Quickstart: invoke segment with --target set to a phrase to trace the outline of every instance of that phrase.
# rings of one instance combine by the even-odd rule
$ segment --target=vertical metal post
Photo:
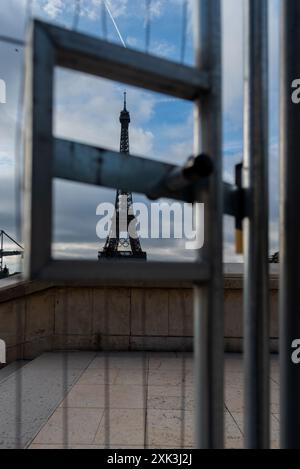
[[[3,257],[4,241],[4,234],[2,230],[0,233],[1,245],[0,250],[1,254],[0,263],[0,272],[4,271],[3,270]]]
[[[269,423],[270,419],[269,374],[269,310],[268,265],[268,163],[268,0],[245,0],[245,73],[244,82],[245,86],[244,127],[244,161],[243,184],[246,191],[246,217],[244,221],[244,244],[245,248],[244,273],[244,333],[245,341],[244,345],[245,361],[245,444],[248,449],[269,449],[270,439]]]
[[[23,235],[24,239],[26,256],[24,266],[26,276],[37,275],[49,261],[51,257],[52,221],[50,215],[52,211],[52,183],[51,178],[53,171],[52,165],[53,147],[53,95],[54,91],[53,74],[55,63],[55,47],[47,32],[40,26],[32,25],[29,43],[27,50],[27,63],[25,80],[26,88],[26,113],[27,125],[25,138],[24,195]]]
[[[221,41],[221,9],[220,0],[194,0],[194,33],[196,64],[199,70],[209,72],[211,79],[211,91],[195,103],[195,135],[194,150],[196,155],[202,152],[210,155],[214,161],[214,172],[209,182],[209,189],[198,194],[198,200],[205,203],[205,242],[204,247],[199,254],[202,260],[208,262],[211,268],[211,279],[207,287],[194,286],[195,346],[196,410],[196,447],[202,449],[215,449],[222,448],[224,444],[224,345],[223,290],[223,266],[222,262],[223,240],[222,230],[223,226],[222,156],[222,92]]]
[[[281,100],[280,151],[281,158],[280,167],[280,213],[280,363],[281,379],[280,383],[281,391],[281,448],[286,449],[300,449],[300,365],[293,363],[292,356],[294,351],[292,344],[295,339],[300,339],[300,290],[299,277],[300,255],[300,220],[299,216],[300,198],[300,186],[299,182],[300,168],[300,138],[299,134],[300,124],[300,105],[292,98],[294,79],[300,79],[299,45],[300,41],[300,0],[281,1],[281,87],[280,96]]]

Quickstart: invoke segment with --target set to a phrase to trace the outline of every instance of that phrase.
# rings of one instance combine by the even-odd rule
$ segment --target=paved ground
[[[194,405],[193,388],[193,366],[192,355],[185,355],[185,361],[182,354],[158,354],[123,353],[111,355],[109,359],[109,373],[105,373],[105,355],[97,354],[80,374],[67,396],[55,410],[29,446],[33,449],[48,448],[62,448],[64,444],[72,448],[103,448],[109,439],[111,448],[143,448],[145,444],[151,448],[191,448],[194,442],[193,433]],[[226,448],[243,448],[243,387],[242,360],[240,355],[226,355],[226,393],[224,410],[226,426]],[[278,448],[279,426],[279,400],[278,361],[276,357],[272,357],[272,374],[271,381],[272,397],[271,401],[272,447]],[[73,359],[73,368],[77,367]]]

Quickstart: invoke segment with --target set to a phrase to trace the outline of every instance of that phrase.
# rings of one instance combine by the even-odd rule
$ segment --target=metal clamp
[[[189,189],[191,193],[190,198],[192,201],[193,186],[199,182],[209,177],[213,172],[214,167],[212,159],[207,154],[201,154],[195,157],[191,156],[183,167],[177,167],[171,170],[169,174],[159,183],[154,190],[147,194],[148,197],[153,200],[162,197],[167,192],[175,193],[184,191]]]

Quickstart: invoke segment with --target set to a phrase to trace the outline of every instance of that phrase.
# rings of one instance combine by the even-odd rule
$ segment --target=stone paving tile
[[[148,379],[149,386],[178,386],[183,383],[188,383],[189,386],[193,386],[194,382],[194,378],[192,370],[185,370],[184,374],[181,370],[171,369],[169,370],[149,370],[149,374]]]
[[[148,357],[146,353],[131,353],[121,352],[119,353],[115,353],[103,354],[105,353],[98,354],[90,364],[88,369],[104,369],[108,365],[110,369],[138,369],[142,370],[143,368],[148,367]]]
[[[226,388],[230,388],[235,387],[242,388],[244,384],[244,377],[243,373],[237,372],[228,372],[228,370],[225,374],[224,379]]]
[[[26,448],[26,447],[28,443],[28,437],[30,438],[31,435],[27,435],[29,436],[24,438],[23,436],[21,440],[5,438],[0,438],[0,450],[20,449]]]
[[[242,413],[244,410],[244,392],[243,387],[235,386],[228,386],[227,384],[225,391],[225,403],[231,413]],[[276,384],[271,382],[271,413],[279,414],[279,389]]]
[[[164,397],[181,397],[183,389],[186,396],[190,398],[194,398],[195,390],[194,392],[194,387],[185,385],[183,386],[153,386],[149,385],[148,388],[148,398],[157,397],[161,396]]]
[[[244,447],[244,442],[243,438],[235,438],[227,437],[225,440],[225,447],[226,449],[235,450],[243,449]]]
[[[26,447],[32,440],[54,412],[68,392],[80,377],[85,368],[90,362],[95,354],[88,353],[78,354],[46,354],[28,364],[14,374],[8,377],[5,381],[0,384],[0,449],[11,448],[13,443],[17,447]],[[22,403],[21,414],[17,416],[18,408],[16,405],[17,388],[20,381],[22,385],[20,397]],[[16,435],[16,419],[21,419],[19,440],[19,444]],[[65,375],[63,368],[64,361],[67,356],[70,367]]]
[[[239,372],[226,371],[225,376],[225,383],[227,388],[229,388],[238,387],[242,389],[244,386],[244,374]],[[279,389],[279,387],[273,377],[270,380],[270,384],[274,389]]]
[[[272,414],[271,417],[270,423],[271,427],[271,440],[273,444],[273,446],[276,445],[278,446],[279,440],[279,422],[278,417]],[[233,413],[232,415],[237,424],[242,431],[243,433],[244,427],[244,417],[243,413]]]
[[[172,410],[180,410],[184,409],[188,411],[192,411],[195,409],[194,394],[194,387],[171,386],[148,386],[148,395],[147,406],[149,409]]]
[[[115,445],[111,444],[110,443],[109,448],[104,445],[95,445],[97,444],[90,445],[76,445],[72,444],[65,447],[62,445],[47,445],[37,444],[33,444],[27,449],[32,450],[52,450],[50,449],[59,450],[63,450],[67,449],[74,450],[89,450],[110,449],[144,449],[144,446],[136,446],[132,445],[128,446],[122,445]]]
[[[109,433],[107,436],[110,445],[122,445],[128,446],[133,445],[144,446],[145,424],[145,411],[141,409],[135,409],[131,410],[125,409],[112,409],[106,414],[102,420],[94,441],[97,444],[106,444],[106,433],[105,428],[107,419],[109,422]]]
[[[244,438],[243,437],[243,435],[239,425],[234,416],[227,411],[225,413],[225,438],[238,439]]]
[[[45,353],[38,358],[33,361],[35,369],[39,368],[48,370],[52,369],[57,369],[58,365],[62,368],[66,363],[69,370],[82,370],[86,368],[92,361],[96,357],[96,353],[92,352],[72,352],[68,353],[54,352],[49,353]]]
[[[274,356],[272,356],[271,359],[271,365],[270,363],[271,371],[271,377],[273,381],[279,385],[280,381],[279,361],[278,358],[279,357]]]
[[[280,383],[280,378],[279,374],[280,373],[276,374],[273,373],[271,377],[271,379],[275,385],[276,383],[278,387]]]
[[[106,390],[109,389],[109,407],[113,409],[143,409],[145,400],[145,388],[141,386],[127,385],[111,385],[107,388],[103,385],[78,385],[80,384],[74,386],[69,394],[62,404],[63,407],[88,408],[104,408],[108,406]]]
[[[194,442],[194,412],[184,412],[184,416],[181,411],[172,411],[150,410],[149,408],[147,415],[147,425],[148,429],[147,440],[150,447],[155,448],[160,448],[166,446],[181,446],[184,448],[193,446]],[[182,435],[182,421],[184,418],[184,431]]]
[[[101,421],[103,417],[104,411],[99,409],[68,409],[67,418],[67,427],[64,426],[64,409],[58,408],[37,436],[33,442],[33,444],[45,444],[64,445],[64,428],[67,431],[69,444],[92,444]]]
[[[110,355],[109,405],[110,437],[111,448],[143,448],[145,433],[145,413],[144,406],[147,398],[147,415],[146,419],[147,433],[147,446],[151,448],[188,448],[194,445],[194,413],[195,405],[194,396],[192,355],[188,353],[185,359],[185,384],[182,380],[182,360],[180,354],[152,353],[144,354],[116,353]],[[105,443],[105,371],[105,362],[103,354],[98,354],[73,388],[62,405],[69,406],[70,416],[70,447],[102,448]],[[242,362],[240,356],[230,355],[226,357],[226,368],[225,381],[226,385],[225,402],[228,409],[225,413],[225,432],[226,448],[239,449],[244,447],[242,413],[244,408]],[[60,423],[62,408],[59,408],[32,444],[32,448],[37,450],[39,445],[58,445],[62,443],[59,439],[61,432]],[[277,449],[279,436],[279,387],[272,379],[271,383],[272,403],[272,447]],[[79,434],[75,429],[79,411],[83,412],[83,420],[80,425],[85,426],[86,412],[96,413],[98,420],[98,426],[94,425],[86,434],[81,430],[85,441],[81,440]],[[278,364],[274,361],[272,368],[273,374],[278,372]],[[184,443],[182,443],[182,420],[184,416]],[[147,386],[142,386],[145,382],[145,365],[147,365]],[[183,386],[185,395],[183,401],[182,394]]]
[[[235,373],[235,372],[239,373],[243,373],[243,370],[244,366],[241,357],[236,356],[233,354],[229,354],[226,356],[225,363],[225,372]]]
[[[147,384],[148,380],[148,369],[144,370],[138,369],[130,369],[129,371],[126,369],[121,369],[119,370],[115,370],[117,373],[116,377],[114,381],[114,384],[121,385],[137,385],[142,386]]]
[[[86,385],[97,385],[110,384],[114,384],[118,375],[120,371],[121,370],[115,369],[110,369],[108,373],[109,374],[106,374],[105,369],[87,369],[82,375],[77,384]]]
[[[275,442],[279,443],[280,437],[280,424],[278,418],[274,415],[272,415],[271,418],[271,437],[272,441],[277,441]]]
[[[272,414],[279,414],[280,412],[280,392],[279,387],[276,383],[272,383],[271,386],[271,410]]]
[[[161,449],[179,450],[182,449],[193,449],[193,446],[186,446],[183,448],[180,446],[173,446],[175,445],[169,446],[166,445],[162,446],[158,446],[154,448],[150,448],[150,447],[146,445],[142,445],[138,446],[130,445],[124,446],[126,445],[110,444],[109,447],[102,445],[70,445],[67,447],[60,445],[45,445],[33,444],[27,449],[32,450],[64,450],[68,449],[69,450],[97,450],[101,449],[120,450],[124,449],[125,450],[130,450],[137,449],[135,450],[154,449],[156,450]]]
[[[151,397],[153,398],[148,399],[147,404],[147,409],[166,410],[180,410],[195,411],[195,405],[193,400],[187,398],[183,399],[179,397],[163,396]]]
[[[34,444],[34,443],[30,445],[29,450],[61,450],[65,449],[63,445],[58,445],[40,444]]]
[[[236,387],[227,387],[225,390],[225,402],[226,406],[231,413],[239,413],[243,412],[244,406],[244,393],[242,388]]]
[[[181,371],[183,367],[190,370],[194,367],[193,355],[189,353],[183,354],[169,353],[171,354],[163,353],[155,353],[157,354],[151,353],[153,354],[149,354],[149,370],[170,370],[175,369]]]

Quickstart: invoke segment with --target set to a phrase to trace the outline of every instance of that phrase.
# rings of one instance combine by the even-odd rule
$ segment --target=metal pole
[[[214,449],[223,448],[224,444],[224,340],[223,295],[223,268],[222,261],[223,239],[222,231],[223,217],[222,148],[222,97],[221,36],[221,9],[220,0],[194,0],[194,35],[196,58],[196,65],[199,71],[208,71],[211,79],[211,91],[195,102],[195,137],[194,148],[195,154],[205,153],[213,159],[214,171],[209,180],[208,189],[199,192],[197,199],[205,204],[205,242],[204,247],[199,253],[201,259],[209,264],[211,278],[206,287],[194,286],[195,346],[196,416],[196,447],[202,449]]]
[[[0,233],[1,243],[1,247],[0,252],[1,250],[0,266],[0,272],[4,271],[3,270],[3,251],[4,247],[3,243],[4,239],[3,240],[4,236],[4,232],[2,230]]]
[[[244,271],[244,333],[245,341],[244,345],[245,363],[245,446],[250,449],[268,449],[270,444],[270,430],[269,363],[269,299],[268,276],[268,231],[269,225],[268,206],[269,202],[268,197],[268,0],[245,0],[245,73],[244,82],[245,86],[244,127],[244,160],[243,185],[246,195],[246,217],[244,221],[244,244],[245,248]]]
[[[299,182],[300,166],[299,142],[300,116],[300,106],[293,98],[294,80],[300,78],[299,46],[300,42],[300,0],[281,1],[281,90],[280,95],[281,99],[280,152],[281,157],[280,168],[280,212],[280,332],[281,409],[281,448],[286,449],[300,449],[300,365],[293,362],[292,357],[294,340],[300,339],[300,290],[299,277],[300,255],[300,220],[299,216],[300,198],[300,186]]]

